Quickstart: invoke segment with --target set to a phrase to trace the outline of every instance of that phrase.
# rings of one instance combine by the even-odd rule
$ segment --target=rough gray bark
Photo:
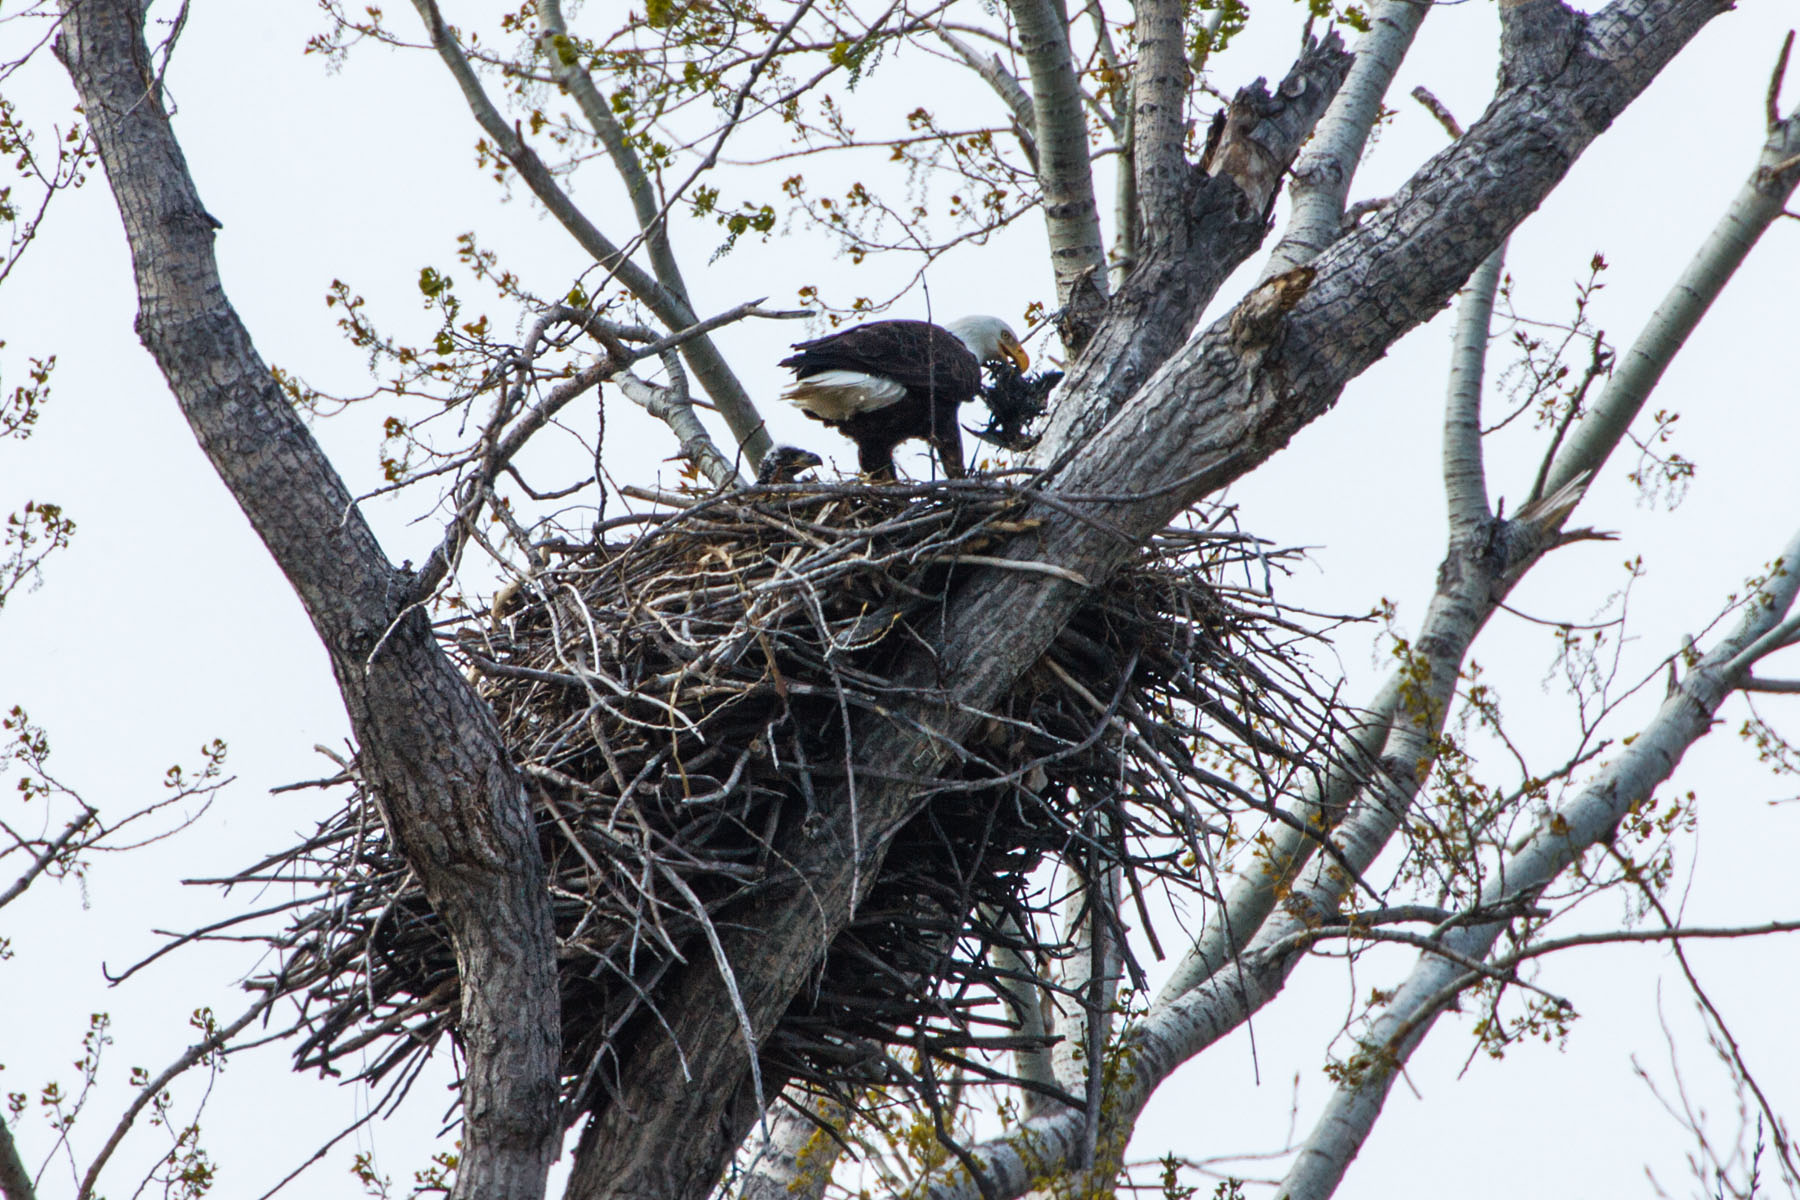
[[[1580,431],[1545,474],[1561,489],[1596,470],[1616,446],[1671,359],[1800,183],[1800,112],[1772,121],[1757,167],[1729,209],[1625,356],[1628,366],[1615,373]],[[1794,602],[1796,575],[1780,575],[1771,586],[1767,604],[1752,605],[1737,629],[1690,671],[1650,726],[1631,742],[1609,769],[1516,852],[1499,876],[1515,892],[1541,886],[1602,835],[1667,776],[1688,746],[1710,728],[1713,715],[1728,693],[1748,682],[1755,656],[1744,657]],[[1284,1194],[1315,1200],[1331,1194],[1373,1127],[1397,1071],[1377,1072],[1336,1092],[1283,1184]],[[1464,969],[1446,958],[1425,955],[1376,1025],[1369,1041],[1402,1065],[1431,1029],[1444,990]],[[1446,939],[1446,947],[1464,959],[1479,960],[1490,952],[1505,924],[1492,923],[1458,930]],[[1779,560],[1792,562],[1800,544],[1791,541]]]
[[[1007,557],[1051,562],[1098,583],[1179,509],[1252,470],[1335,402],[1343,386],[1403,334],[1438,311],[1475,268],[1552,189],[1579,154],[1723,5],[1717,0],[1619,0],[1568,35],[1567,9],[1540,5],[1544,21],[1562,31],[1556,70],[1517,70],[1469,136],[1425,165],[1382,214],[1320,256],[1316,283],[1284,320],[1247,341],[1228,319],[1186,344],[1056,475],[1054,499],[1040,506],[1043,528],[1005,551]],[[822,821],[779,848],[795,873],[783,888],[758,895],[724,937],[758,1036],[771,1028],[849,912],[855,882],[874,879],[887,837],[918,809],[946,754],[985,707],[1039,655],[1085,594],[1073,583],[1022,572],[978,569],[951,598],[941,634],[900,681],[919,697],[884,724],[860,729],[855,817],[847,793],[822,802]],[[745,1057],[713,968],[687,968],[666,1010],[672,1034],[646,1046],[625,1072],[620,1096],[585,1130],[569,1194],[580,1197],[680,1197],[704,1195],[756,1112]],[[1247,965],[1242,990],[1233,972],[1231,1004],[1279,985],[1286,961]],[[1170,1018],[1185,1030],[1169,1046],[1192,1046],[1191,1027],[1243,1019],[1184,1004]],[[1089,394],[1064,387],[1062,404],[1082,403]]]
[[[1156,178],[1158,218],[1138,243],[1138,264],[1112,301],[1058,390],[1061,401],[1051,414],[1036,454],[1040,463],[1052,464],[1093,435],[1179,347],[1226,278],[1256,250],[1268,232],[1268,214],[1283,175],[1351,67],[1351,60],[1334,34],[1305,50],[1271,95],[1262,79],[1237,92],[1208,160],[1196,167],[1180,163],[1180,147],[1160,141],[1147,170]],[[1166,173],[1178,170],[1174,194]]]
[[[469,1064],[461,1195],[538,1196],[555,1142],[556,1004],[550,924],[527,810],[486,710],[432,644],[411,579],[386,562],[343,488],[273,384],[224,298],[211,257],[211,232],[161,108],[145,92],[147,54],[133,0],[71,0],[61,49],[93,121],[138,267],[142,330],[206,451],[299,593],[331,658],[363,751],[363,768],[457,945],[464,986],[461,1028]],[[1466,139],[1425,166],[1382,214],[1319,258],[1317,278],[1291,311],[1260,323],[1226,320],[1181,346],[1202,299],[1168,322],[1140,294],[1133,315],[1153,349],[1128,379],[1093,376],[1062,391],[1064,411],[1096,409],[1104,428],[1077,421],[1037,535],[1005,553],[1053,563],[1099,583],[1177,510],[1254,468],[1334,402],[1345,383],[1437,308],[1559,180],[1575,157],[1722,5],[1718,0],[1623,0],[1585,21],[1552,0],[1530,0],[1507,11],[1508,62],[1500,96]],[[794,873],[719,924],[755,1032],[765,1035],[807,981],[899,825],[919,809],[948,752],[983,708],[1033,662],[1086,593],[1078,585],[1022,572],[973,571],[950,599],[940,637],[909,666],[915,702],[858,732],[859,788],[823,802],[820,820],[778,847]],[[571,1196],[700,1197],[757,1115],[745,1047],[713,964],[692,963],[664,1003],[671,1036],[652,1036],[622,1068],[619,1093],[584,1132],[570,1187]],[[1249,955],[1243,972],[1172,1004],[1153,1057],[1145,1044],[1143,1096],[1180,1055],[1230,1027],[1280,984],[1292,954]],[[1185,287],[1210,276],[1186,261],[1219,253],[1207,243],[1171,250],[1166,270]],[[1225,211],[1255,246],[1266,210],[1235,214],[1245,188],[1236,182]],[[1051,1119],[1036,1164],[1062,1163]],[[1241,144],[1246,178],[1267,178],[1269,164]],[[1328,899],[1316,873],[1302,884]],[[1213,175],[1236,160],[1215,153]],[[1012,1178],[996,1156],[992,1176]]]
[[[1414,641],[1423,674],[1410,681],[1407,709],[1414,719],[1394,724],[1381,755],[1383,766],[1334,838],[1341,855],[1316,861],[1290,890],[1296,911],[1275,911],[1265,903],[1241,926],[1232,912],[1232,944],[1245,947],[1230,970],[1213,975],[1222,960],[1220,938],[1201,939],[1214,953],[1182,964],[1180,987],[1165,988],[1123,1052],[1133,1064],[1132,1078],[1109,1101],[1109,1112],[1126,1128],[1157,1085],[1182,1062],[1226,1034],[1278,993],[1313,935],[1311,921],[1332,915],[1351,883],[1338,864],[1362,871],[1386,845],[1415,793],[1454,689],[1460,665],[1476,634],[1519,580],[1557,540],[1562,523],[1580,495],[1576,481],[1600,466],[1624,427],[1619,412],[1634,412],[1680,342],[1666,335],[1671,327],[1687,332],[1710,301],[1766,223],[1800,174],[1800,165],[1781,153],[1788,130],[1776,128],[1749,187],[1707,248],[1724,257],[1691,267],[1676,292],[1692,291],[1680,305],[1666,304],[1639,343],[1646,362],[1632,381],[1617,380],[1597,405],[1593,421],[1614,431],[1612,443],[1590,442],[1569,483],[1521,510],[1521,520],[1458,522],[1425,623]],[[1082,1127],[1077,1114],[1052,1113],[1033,1118],[1007,1138],[977,1150],[993,1194],[1011,1195],[1016,1181],[1042,1174],[1047,1164],[1074,1162]],[[977,1194],[965,1178],[937,1177],[921,1193],[945,1200]]]
[[[390,566],[341,481],[284,397],[224,294],[213,253],[214,221],[204,211],[160,101],[147,91],[150,57],[142,36],[143,13],[133,0],[68,0],[56,51],[79,91],[131,245],[140,303],[138,333],[164,374],[202,448],[298,595],[328,655],[358,741],[362,774],[454,942],[461,974],[460,1040],[465,1056],[463,1155],[456,1196],[540,1197],[557,1143],[558,1003],[548,896],[529,808],[488,709],[436,646],[409,573]]]
[[[1271,914],[1277,901],[1317,849],[1318,839],[1305,830],[1336,827],[1376,766],[1389,740],[1402,691],[1419,696],[1411,681],[1396,675],[1389,678],[1361,716],[1333,744],[1322,775],[1306,783],[1292,814],[1296,821],[1273,829],[1259,866],[1241,877],[1177,966],[1158,997],[1158,1004],[1168,1003],[1212,976],[1252,939]],[[1452,537],[1469,537],[1479,532],[1478,523],[1489,515],[1480,463],[1477,422],[1482,367],[1478,357],[1472,366],[1464,360],[1452,369],[1451,408],[1446,437],[1446,479],[1452,494],[1467,496],[1467,504],[1452,503]],[[1484,351],[1493,296],[1504,248],[1489,256],[1465,292],[1464,315],[1459,324],[1456,357]],[[1466,441],[1476,436],[1472,469]],[[1451,644],[1440,641],[1434,644],[1447,651]],[[1438,702],[1448,704],[1447,692]]]
[[[15,1142],[3,1116],[0,1116],[0,1196],[7,1200],[37,1200],[30,1173],[19,1158]]]
[[[1106,1098],[1104,1137],[1121,1146],[1155,1090],[1186,1061],[1232,1032],[1281,992],[1321,924],[1334,916],[1347,893],[1393,837],[1427,773],[1464,654],[1506,590],[1503,580],[1516,578],[1550,546],[1564,512],[1536,521],[1515,521],[1453,541],[1417,643],[1434,647],[1422,662],[1405,710],[1409,719],[1392,721],[1378,768],[1363,780],[1352,812],[1332,831],[1333,855],[1314,855],[1296,874],[1282,906],[1262,905],[1260,893],[1250,898],[1263,919],[1234,927],[1229,960],[1211,961],[1192,956],[1182,964],[1183,986],[1165,988],[1146,1016],[1126,1034],[1118,1056],[1132,1066]],[[978,1191],[960,1173],[934,1176],[914,1194],[934,1200],[972,1200],[976,1195],[1017,1196],[1035,1178],[1079,1165],[1084,1132],[1080,1113],[1055,1112],[1032,1118],[1006,1136],[973,1151],[988,1177],[988,1191]]]

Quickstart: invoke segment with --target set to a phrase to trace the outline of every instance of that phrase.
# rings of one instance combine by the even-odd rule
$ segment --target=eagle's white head
[[[955,336],[982,362],[1009,360],[1022,372],[1029,367],[1029,357],[1012,329],[1002,320],[994,316],[976,315],[961,318],[944,326],[946,330]]]

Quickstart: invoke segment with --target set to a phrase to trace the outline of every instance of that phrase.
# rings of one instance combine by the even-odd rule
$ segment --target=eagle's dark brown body
[[[843,431],[858,446],[859,468],[868,475],[892,478],[894,448],[907,439],[922,438],[933,444],[946,475],[960,478],[964,471],[958,416],[958,407],[975,396],[981,384],[981,363],[956,335],[932,323],[912,320],[887,320],[868,323],[827,337],[796,344],[796,352],[779,364],[794,369],[797,382],[790,395],[811,417]],[[806,386],[809,380],[824,382],[839,378],[833,372],[848,372],[893,384],[903,391],[895,399],[834,402],[837,393],[851,389],[819,387],[816,396]]]

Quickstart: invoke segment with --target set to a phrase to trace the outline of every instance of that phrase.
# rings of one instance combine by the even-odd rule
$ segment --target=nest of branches
[[[610,1071],[649,1028],[677,963],[711,963],[709,929],[781,876],[780,840],[843,798],[858,757],[851,731],[899,702],[892,680],[908,657],[921,654],[959,582],[1033,527],[1029,490],[995,478],[915,486],[795,485],[747,488],[653,517],[650,530],[631,540],[566,548],[503,603],[442,633],[496,712],[536,808],[561,950],[565,1098],[571,1118],[604,1103]],[[1269,557],[1218,513],[1166,531],[1089,600],[1048,651],[976,727],[920,813],[900,832],[855,920],[832,944],[817,983],[792,1007],[761,1051],[766,1072],[833,1090],[913,1082],[922,1062],[993,1074],[1025,1034],[1005,1000],[1070,953],[1050,916],[1082,878],[1116,878],[1148,928],[1145,894],[1153,884],[1211,896],[1210,860],[1227,815],[1272,804],[1329,717],[1295,648],[1310,635],[1288,622],[1259,587],[1225,587],[1225,578],[1266,580]],[[330,882],[326,893],[279,934],[282,967],[266,984],[298,999],[304,1016],[299,1065],[405,1082],[456,1020],[456,966],[448,937],[361,795],[303,844],[278,857],[293,875]]]

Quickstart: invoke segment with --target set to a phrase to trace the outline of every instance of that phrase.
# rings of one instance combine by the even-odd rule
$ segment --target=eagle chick
[[[789,445],[777,445],[765,456],[757,473],[756,483],[762,486],[797,483],[800,472],[822,465],[822,459],[811,451]]]

